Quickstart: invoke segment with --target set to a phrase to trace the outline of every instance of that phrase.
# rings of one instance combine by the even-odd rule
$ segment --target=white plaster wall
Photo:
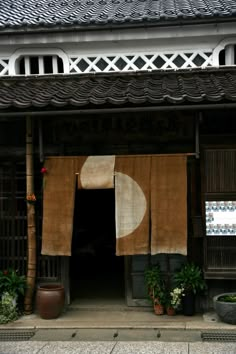
[[[33,48],[52,47],[59,48],[65,51],[69,54],[79,54],[96,53],[102,54],[111,52],[118,53],[122,52],[126,53],[132,51],[141,52],[154,51],[167,51],[193,49],[213,49],[223,40],[236,34],[236,24],[225,23],[227,24],[209,25],[181,26],[146,28],[139,29],[88,31],[68,33],[30,34],[25,33],[18,35],[0,35],[0,56],[10,57],[18,48],[35,47]]]
[[[3,58],[17,57],[13,54],[20,50],[28,52],[32,49],[32,53],[38,54],[46,48],[50,49],[54,52],[58,49],[63,51],[67,57],[78,56],[94,56],[123,54],[154,53],[171,53],[181,51],[192,52],[200,50],[204,52],[213,52],[216,47],[223,41],[227,40],[234,37],[236,32],[236,25],[233,23],[222,23],[220,24],[196,25],[140,28],[132,29],[118,29],[86,31],[51,33],[33,33],[11,34],[5,35],[0,33],[0,59]],[[15,72],[11,62],[10,73]],[[217,60],[214,60],[214,65],[217,65]]]

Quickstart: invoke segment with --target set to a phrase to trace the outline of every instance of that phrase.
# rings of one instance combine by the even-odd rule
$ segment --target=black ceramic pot
[[[183,310],[183,314],[186,316],[191,316],[195,314],[195,294],[191,292],[189,292],[184,295],[182,299]]]

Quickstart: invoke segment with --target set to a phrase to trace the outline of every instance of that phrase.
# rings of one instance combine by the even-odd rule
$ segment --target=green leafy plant
[[[232,303],[236,303],[236,294],[232,294],[234,295],[225,295],[218,298],[218,301],[228,302]]]
[[[197,292],[204,291],[206,288],[206,283],[203,277],[203,275],[202,271],[199,266],[198,266],[193,263],[188,263],[184,265],[183,265],[181,269],[174,275],[174,280],[177,287],[184,289],[185,294],[187,293],[191,293],[196,294]]]
[[[18,272],[12,269],[10,269],[6,270],[0,271],[0,296],[6,292],[14,296],[15,295],[24,295],[24,294],[26,287],[26,277],[23,275],[19,275]]]
[[[165,283],[162,278],[161,270],[159,265],[151,265],[145,269],[144,276],[146,286],[149,298],[153,303],[157,303],[163,305],[165,304],[166,298]]]
[[[16,300],[15,296],[7,292],[4,292],[1,297],[0,302],[0,324],[4,324],[15,320],[19,317]]]

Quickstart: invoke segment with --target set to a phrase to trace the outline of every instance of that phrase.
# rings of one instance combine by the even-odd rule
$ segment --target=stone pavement
[[[192,343],[182,342],[174,342],[138,341],[97,341],[93,342],[87,341],[52,342],[38,341],[32,342],[0,342],[0,354],[51,354],[55,353],[60,354],[133,354],[236,354],[236,347],[235,343],[208,343],[196,342]]]

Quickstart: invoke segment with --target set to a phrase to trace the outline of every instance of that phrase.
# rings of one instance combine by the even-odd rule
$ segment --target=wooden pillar
[[[36,270],[36,237],[35,214],[35,203],[27,203],[27,287],[24,302],[24,306],[25,314],[30,314],[34,310],[32,305],[35,286]],[[33,157],[33,138],[32,117],[27,116],[26,119],[26,192],[27,196],[34,194],[34,180]]]

